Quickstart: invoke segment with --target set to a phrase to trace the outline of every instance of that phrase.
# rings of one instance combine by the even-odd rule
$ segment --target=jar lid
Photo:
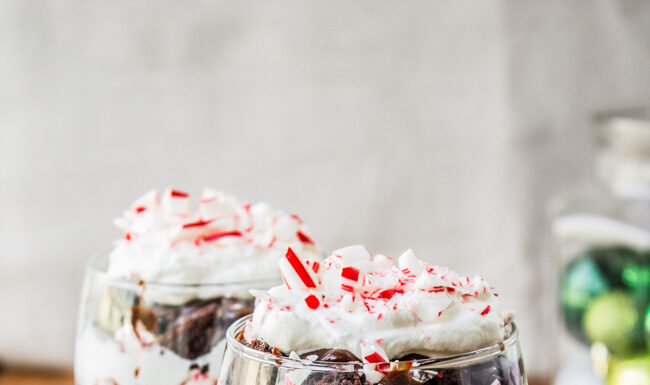
[[[650,156],[650,107],[640,107],[606,112],[596,115],[595,119],[599,129],[599,142],[602,148],[622,155],[639,156]]]

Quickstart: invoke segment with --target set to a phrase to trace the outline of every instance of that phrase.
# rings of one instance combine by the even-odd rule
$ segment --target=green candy
[[[621,291],[615,291],[604,295],[592,301],[583,318],[584,331],[590,342],[601,342],[605,344],[610,352],[616,355],[623,356],[629,355],[639,350],[639,342],[643,340],[642,334],[639,333],[641,319],[633,294]]]
[[[584,342],[588,342],[581,326],[584,313],[591,302],[596,298],[609,291],[609,283],[607,279],[600,270],[593,257],[587,253],[574,260],[567,268],[562,281],[561,298],[563,314],[565,323],[570,333],[575,337]]]
[[[650,385],[650,355],[645,357],[635,358],[621,361],[613,362],[609,370],[608,379],[608,385]]]
[[[650,353],[650,305],[649,305],[646,311],[645,317],[644,328],[645,335],[647,346],[647,350],[649,355]]]
[[[625,246],[600,246],[588,250],[577,257],[566,268],[562,278],[561,289],[561,296],[562,312],[565,324],[572,335],[585,343],[595,342],[592,336],[588,336],[585,330],[586,325],[585,314],[594,301],[609,293],[616,291],[629,293],[635,305],[638,322],[634,334],[637,339],[634,344],[636,351],[646,348],[639,341],[644,339],[643,334],[642,315],[647,306],[650,299],[650,252],[641,252]],[[621,304],[626,306],[630,304],[629,298]],[[603,337],[600,333],[598,341],[602,341]],[[614,346],[620,348],[621,344],[615,343]],[[629,331],[618,332],[623,335]],[[629,349],[625,347],[624,351],[629,353]],[[601,328],[597,325],[595,329]],[[591,324],[597,321],[590,321]]]

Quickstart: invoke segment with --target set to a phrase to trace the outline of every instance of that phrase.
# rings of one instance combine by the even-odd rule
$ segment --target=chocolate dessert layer
[[[253,312],[254,299],[241,299],[221,297],[203,300],[196,299],[179,306],[161,305],[156,305],[151,308],[140,306],[131,307],[131,322],[133,326],[139,320],[149,332],[156,336],[162,346],[173,351],[183,358],[194,359],[208,353],[216,343],[223,338],[228,327],[236,320]]]
[[[500,357],[472,365],[462,367],[418,370],[412,365],[412,361],[423,360],[428,357],[418,354],[409,354],[395,360],[405,365],[399,365],[394,369],[387,371],[385,375],[377,384],[384,385],[488,385],[496,384],[507,385],[522,385],[515,379],[516,364],[504,357]],[[304,381],[301,385],[332,385],[336,384],[363,385],[372,385],[361,371],[344,371],[340,372],[326,371],[313,371]],[[322,363],[333,363],[337,364],[356,363],[361,367],[364,363],[349,351],[342,349],[331,349],[326,348],[301,354],[300,358]],[[273,348],[263,341],[258,340],[248,343],[240,337],[239,341],[251,348],[259,351],[278,355],[279,350]]]

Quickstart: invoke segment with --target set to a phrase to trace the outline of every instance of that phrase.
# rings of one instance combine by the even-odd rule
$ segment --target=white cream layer
[[[131,332],[121,330],[119,339],[115,339],[97,330],[93,327],[86,327],[77,338],[75,353],[75,380],[77,385],[136,385],[145,384],[168,385],[214,385],[219,374],[219,367],[223,354],[225,339],[208,353],[194,360],[189,360],[179,356],[171,350],[155,345],[142,346]],[[203,375],[197,370],[189,368],[194,362],[200,366],[210,363],[209,372]]]
[[[110,277],[176,284],[217,284],[248,281],[278,277],[276,263],[290,247],[314,258],[320,257],[320,249],[312,240],[304,223],[296,215],[288,215],[263,203],[251,205],[240,201],[234,197],[212,190],[203,190],[198,207],[195,211],[190,210],[188,195],[171,189],[160,195],[154,190],[136,201],[115,224],[125,232],[125,237],[117,241],[109,259],[108,273]],[[220,287],[216,285],[203,288],[207,295],[235,290],[232,286]]]
[[[247,325],[245,337],[249,341],[259,338],[286,353],[293,351],[300,353],[325,348],[347,349],[361,359],[375,352],[387,359],[394,359],[409,353],[420,353],[428,355],[444,355],[466,352],[494,344],[504,339],[504,327],[511,317],[511,313],[501,311],[499,301],[491,286],[480,277],[463,277],[444,267],[430,266],[416,258],[412,251],[405,252],[399,259],[399,267],[392,265],[392,259],[382,255],[372,256],[363,246],[353,246],[336,251],[318,265],[316,288],[289,288],[285,285],[275,287],[267,291],[251,291],[258,299],[252,321]]]

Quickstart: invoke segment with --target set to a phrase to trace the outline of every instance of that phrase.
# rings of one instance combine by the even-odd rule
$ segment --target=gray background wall
[[[550,370],[552,348],[540,304],[545,298],[538,288],[547,273],[539,271],[545,202],[552,192],[590,172],[592,153],[590,114],[599,109],[650,103],[650,3],[641,1],[426,1],[288,2],[155,1],[4,0],[0,2],[0,241],[0,360],[6,364],[64,366],[71,363],[77,303],[85,259],[93,252],[107,248],[117,235],[110,221],[137,196],[152,187],[176,186],[193,192],[207,184],[253,200],[265,200],[304,217],[327,250],[359,241],[376,251],[394,255],[411,246],[423,258],[467,273],[480,272],[500,290],[507,307],[517,310],[528,367],[534,374]]]

